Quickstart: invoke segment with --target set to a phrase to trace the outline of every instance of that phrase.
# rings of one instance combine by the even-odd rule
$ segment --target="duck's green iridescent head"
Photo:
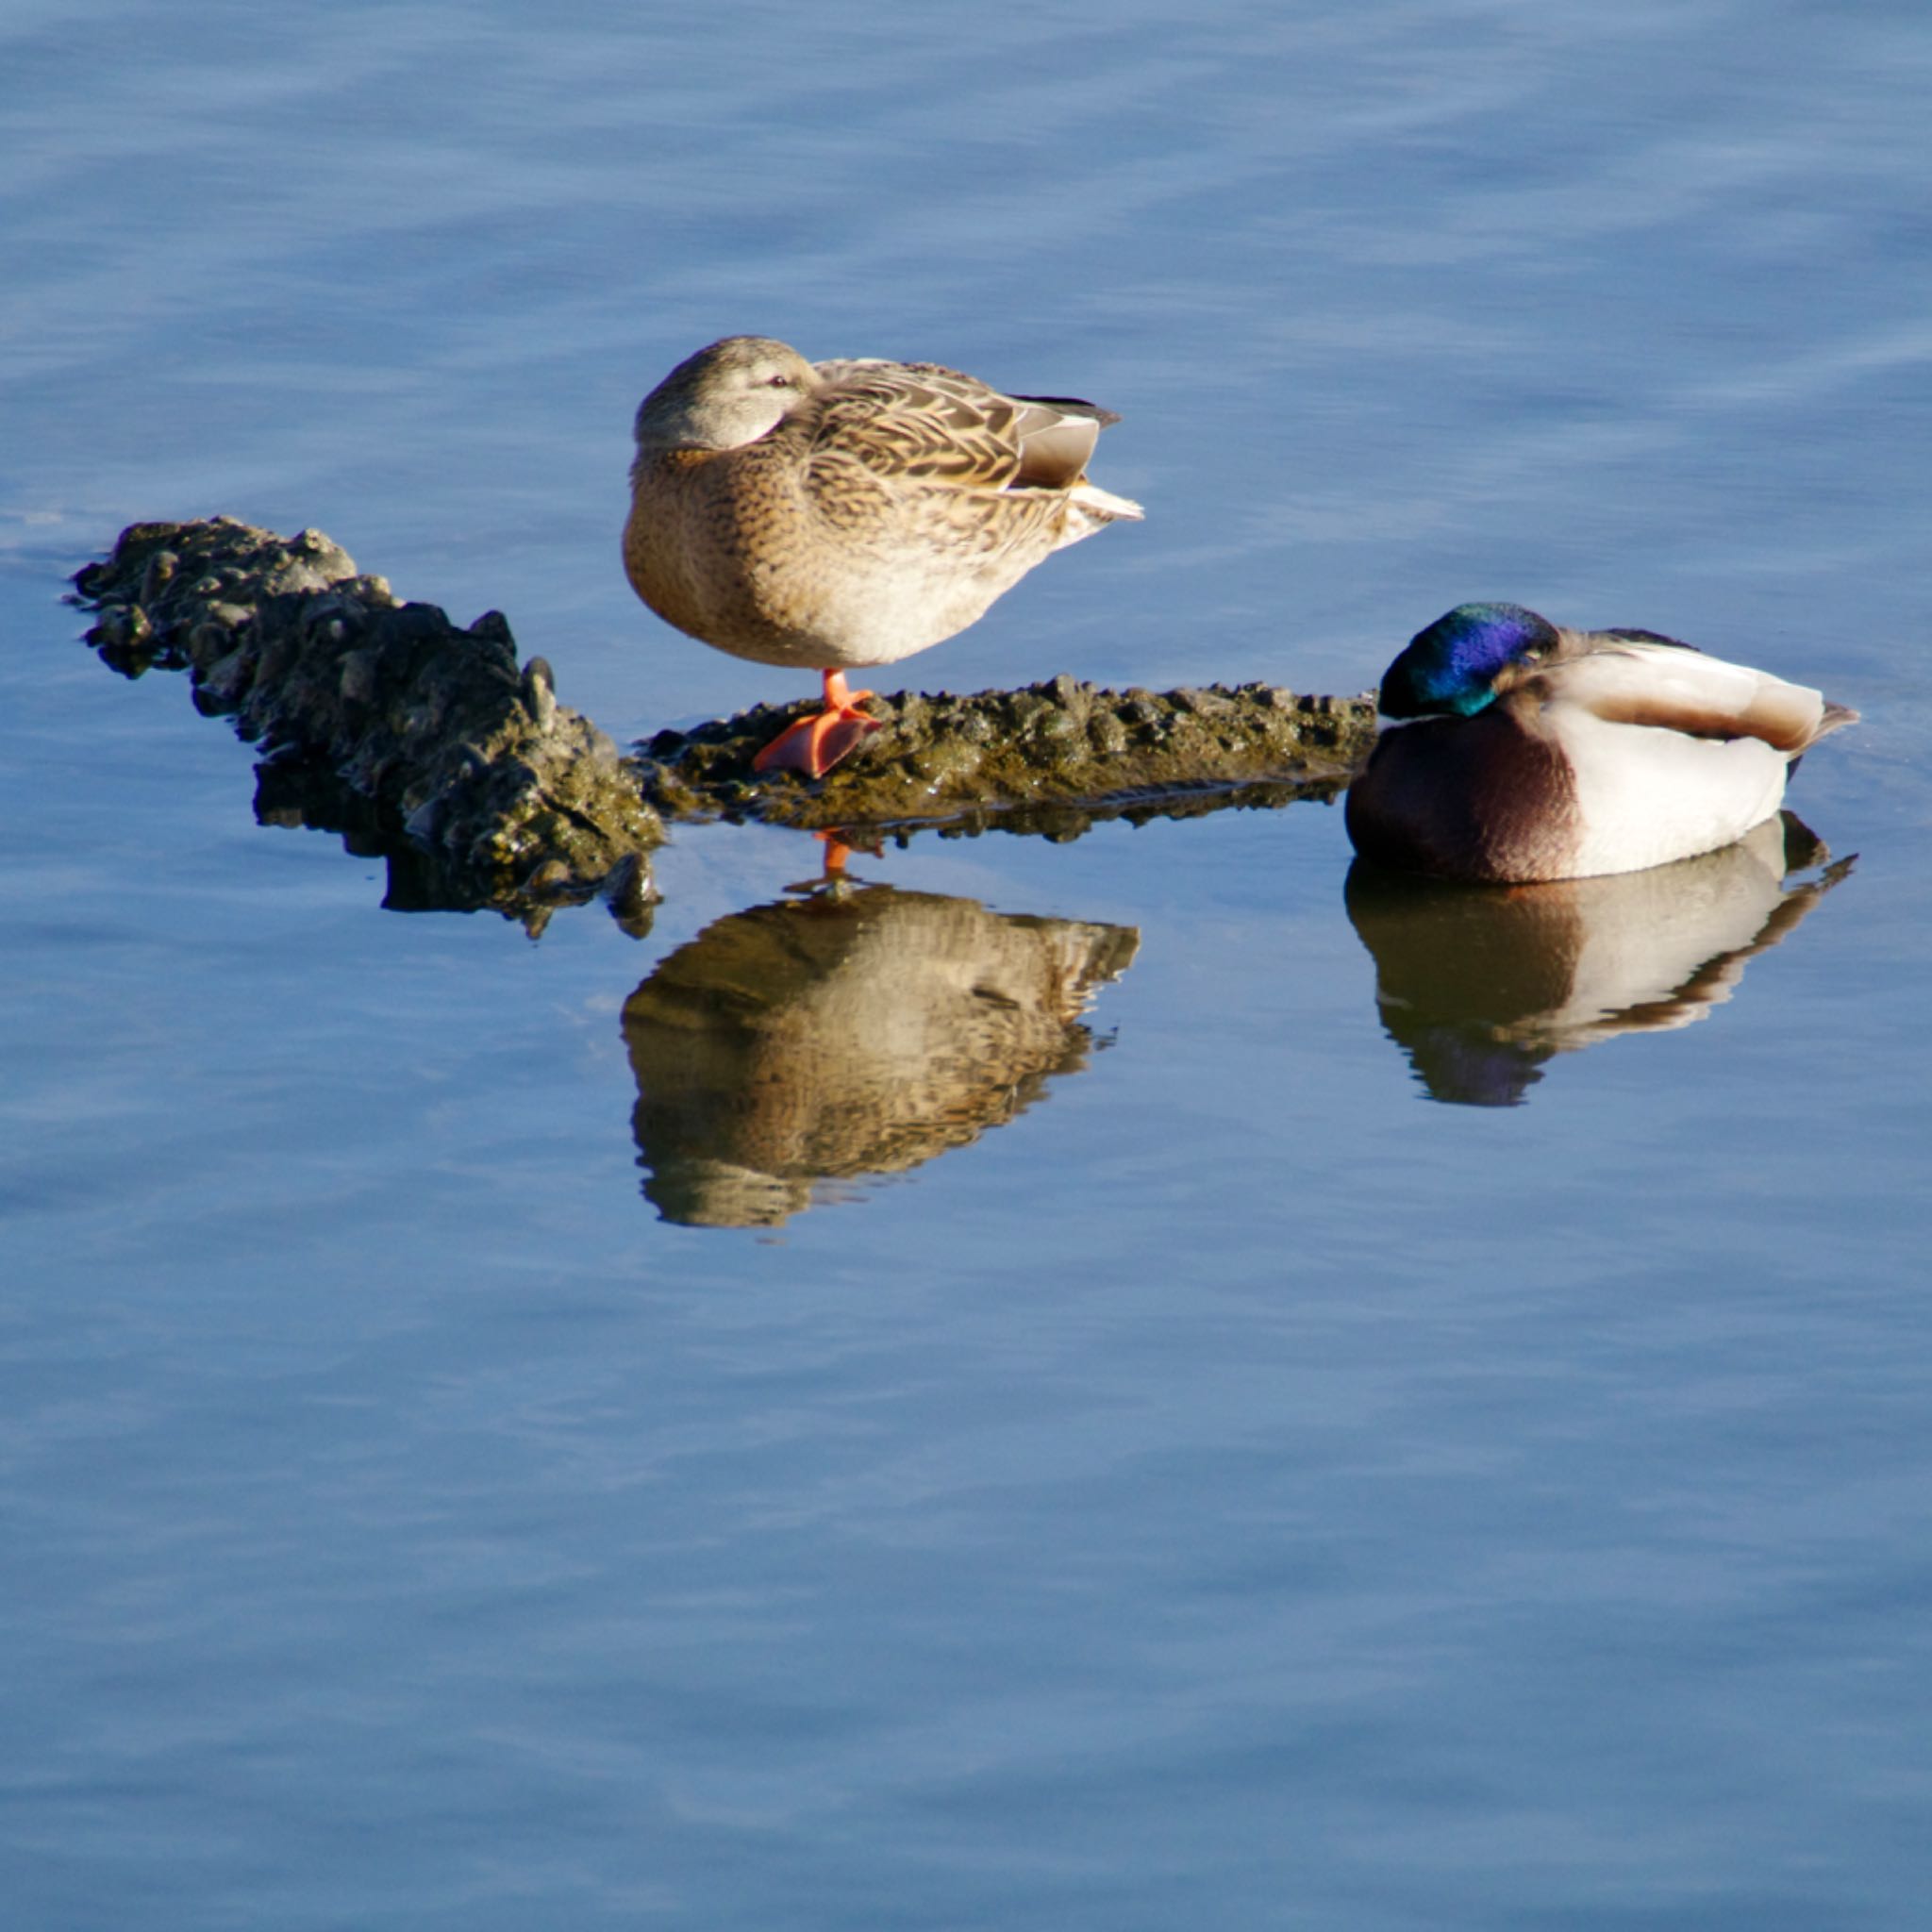
[[[1508,603],[1475,603],[1459,606],[1416,635],[1390,667],[1381,683],[1378,708],[1389,719],[1406,719],[1434,715],[1472,716],[1494,700],[1498,676],[1512,664],[1530,662],[1552,652],[1559,641],[1556,628],[1535,612]]]

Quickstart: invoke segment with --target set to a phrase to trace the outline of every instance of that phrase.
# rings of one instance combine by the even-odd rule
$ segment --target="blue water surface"
[[[8,1030],[0,1048],[1,1898],[21,1927],[1282,1928],[1870,1928],[1917,1925],[1932,1881],[1932,1303],[1928,1303],[1926,548],[1932,514],[1932,23],[1908,5],[1580,4],[864,7],[140,6],[16,0],[0,25],[0,599]],[[953,974],[941,927],[1017,977],[1091,947],[1112,963],[1018,1056],[908,1057],[939,1128],[765,1171],[821,1090],[738,1140],[670,1143],[640,1016],[713,948],[796,915],[814,841],[727,824],[680,830],[643,940],[589,907],[530,939],[500,918],[385,910],[385,868],[325,835],[255,824],[251,752],[166,672],[125,681],[86,651],[63,580],[132,521],[215,513],[327,532],[404,595],[507,616],[570,701],[622,739],[804,688],[686,641],[638,607],[616,561],[631,410],[675,360],[738,329],[830,355],[915,356],[1120,409],[1094,471],[1149,514],[1049,562],[972,631],[903,668],[915,686],[1242,681],[1357,691],[1418,626],[1464,598],[1511,597],[1570,623],[1647,625],[1824,688],[1865,718],[1804,760],[1791,874],[1704,867],[1643,898],[1565,898],[1538,954],[1519,903],[1465,941],[1590,994],[1457,1006],[1421,937],[1360,898],[1333,807],[1100,824],[1078,840],[919,837],[851,861],[877,918],[808,988],[842,1062],[919,1034],[921,974]]]

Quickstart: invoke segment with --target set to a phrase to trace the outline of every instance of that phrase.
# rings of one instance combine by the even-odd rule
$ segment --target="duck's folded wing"
[[[938,365],[852,360],[820,364],[819,442],[832,444],[882,475],[943,482],[976,491],[1019,488],[1070,490],[1080,484],[1102,427],[1119,420],[1113,412],[1074,398],[1008,396],[959,372]]]
[[[1003,490],[1019,479],[1024,466],[1023,420],[1032,408],[990,389],[970,376],[934,365],[850,361],[819,365],[820,375],[828,379],[818,399],[817,446],[832,448],[884,477],[942,482],[968,489]],[[1098,434],[1097,425],[1089,425],[1090,438]]]
[[[1023,462],[1016,481],[1024,486],[1067,490],[1081,481],[1102,427],[1120,419],[1091,405],[1039,398],[1014,398],[1021,408],[1016,425]]]
[[[1784,753],[1798,754],[1825,732],[1854,721],[1857,714],[1826,702],[1820,691],[1690,649],[1625,638],[1575,658],[1531,682],[1547,707],[1577,705],[1604,722],[1651,726],[1708,739],[1757,738]]]

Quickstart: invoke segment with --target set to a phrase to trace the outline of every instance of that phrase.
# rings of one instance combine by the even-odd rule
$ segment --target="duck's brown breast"
[[[1346,826],[1358,853],[1376,863],[1451,879],[1495,882],[1529,882],[1572,876],[1578,832],[1574,777],[1560,752],[1507,697],[1474,718],[1426,719],[1385,732],[1345,800]]]

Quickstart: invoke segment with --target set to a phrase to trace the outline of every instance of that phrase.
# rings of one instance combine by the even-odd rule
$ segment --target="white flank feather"
[[[1665,863],[1726,845],[1774,814],[1782,803],[1789,762],[1825,727],[1825,704],[1820,692],[1707,655],[1660,645],[1619,644],[1567,662],[1551,681],[1543,722],[1574,773],[1579,836],[1574,875],[1590,876]]]

